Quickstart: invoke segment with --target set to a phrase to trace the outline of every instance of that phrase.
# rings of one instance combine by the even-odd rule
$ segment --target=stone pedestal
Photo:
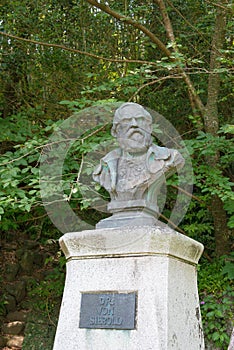
[[[67,259],[67,273],[64,292],[53,350],[160,350],[197,350],[204,349],[197,285],[196,265],[203,251],[203,245],[171,229],[160,222],[157,226],[148,226],[113,229],[99,229],[65,234],[60,241],[61,247]],[[90,293],[110,293],[136,293],[136,307],[126,311],[126,315],[122,314],[123,318],[129,313],[135,312],[135,324],[134,329],[107,329],[108,320],[104,317],[97,319],[104,329],[98,329],[92,328],[93,318],[89,328],[80,328],[81,305],[81,296]]]

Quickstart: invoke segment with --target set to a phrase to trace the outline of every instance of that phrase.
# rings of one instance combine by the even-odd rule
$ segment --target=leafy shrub
[[[63,292],[64,286],[64,281],[65,273],[64,269],[65,265],[65,257],[61,255],[58,259],[52,257],[47,259],[45,269],[46,275],[45,279],[38,282],[33,279],[31,280],[31,284],[29,284],[28,292],[33,304],[34,309],[45,313],[46,315],[50,316],[51,313],[53,313],[54,306],[59,303]]]
[[[234,297],[233,280],[233,276],[230,275],[230,271],[226,263],[228,259],[233,261],[234,254],[223,257],[211,263],[207,262],[203,263],[199,268],[199,272],[198,279],[201,310],[206,346],[210,345],[213,348],[217,348],[221,350],[227,348],[230,340],[230,336],[233,325],[234,313],[233,303]]]

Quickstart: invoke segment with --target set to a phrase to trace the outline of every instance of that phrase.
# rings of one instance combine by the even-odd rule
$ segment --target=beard
[[[118,139],[120,147],[125,151],[133,153],[146,152],[149,147],[152,143],[151,134],[139,128],[133,128],[131,127],[119,138]]]

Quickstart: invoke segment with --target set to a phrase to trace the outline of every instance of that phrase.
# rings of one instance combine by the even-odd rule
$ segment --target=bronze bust
[[[106,189],[110,194],[111,201],[108,205],[108,211],[114,214],[111,217],[100,221],[96,226],[98,228],[129,226],[135,226],[154,225],[157,221],[158,213],[157,197],[160,189],[166,178],[170,176],[175,172],[183,167],[184,160],[180,153],[176,150],[158,146],[152,143],[152,117],[140,104],[128,102],[122,105],[115,111],[112,130],[112,135],[117,138],[120,147],[112,151],[102,158],[99,165],[95,170],[93,174],[93,179]]]

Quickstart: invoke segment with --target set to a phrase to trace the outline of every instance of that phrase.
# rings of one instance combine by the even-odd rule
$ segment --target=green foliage
[[[222,349],[227,348],[229,343],[231,330],[233,326],[232,321],[234,317],[233,300],[234,296],[233,287],[233,275],[226,274],[226,266],[225,259],[232,259],[232,265],[233,263],[233,253],[232,256],[227,257],[223,257],[217,261],[213,261],[212,263],[208,262],[200,266],[198,277],[199,286],[199,290],[203,327],[206,343],[212,344],[214,348]],[[230,271],[228,266],[227,272]]]
[[[184,141],[189,152],[192,161],[194,176],[193,180],[194,184],[193,193],[189,208],[181,224],[181,228],[186,234],[192,238],[202,242],[205,246],[209,255],[213,257],[216,244],[214,234],[214,222],[211,213],[211,199],[212,195],[217,195],[222,201],[227,214],[229,229],[233,228],[234,199],[233,194],[233,182],[230,182],[232,166],[232,162],[234,151],[233,142],[228,136],[223,134],[223,128],[221,128],[220,133],[216,136],[211,135],[203,132],[199,132],[198,136]],[[177,177],[174,176],[168,180],[169,189],[166,206],[163,213],[166,217],[170,217],[170,211],[174,205],[177,194]],[[219,152],[219,158],[215,168],[210,166],[207,158],[216,156],[216,152]]]
[[[228,279],[233,280],[234,280],[234,252],[233,252],[228,256],[223,256],[224,262],[224,266],[222,270],[222,274],[225,275],[227,275]]]
[[[232,160],[234,156],[234,143],[224,135],[214,136],[210,134],[202,132],[199,132],[198,136],[190,140],[186,140],[185,142],[192,158],[194,173],[194,181],[195,189],[200,191],[199,197],[209,208],[211,195],[216,195],[223,201],[225,209],[229,215],[229,219],[228,226],[233,229],[234,197],[232,188],[234,183],[230,181],[230,177],[232,164]],[[219,160],[215,168],[210,166],[209,162],[206,160],[211,157],[215,157],[218,151],[219,155]],[[220,132],[222,132],[222,128]]]
[[[39,175],[39,168],[42,157],[46,162],[46,154],[44,154],[43,146],[50,147],[50,143],[49,136],[55,132],[59,135],[61,133],[60,126],[63,121],[52,122],[51,120],[43,121],[43,128],[40,122],[37,124],[29,119],[27,115],[20,114],[5,119],[5,128],[2,136],[2,140],[6,146],[6,151],[0,157],[0,162],[1,166],[0,173],[0,202],[1,230],[6,232],[10,229],[20,229],[20,223],[28,225],[28,231],[32,236],[33,228],[32,222],[38,225],[37,218],[38,216],[41,225],[40,217],[44,217],[43,222],[47,221],[41,198],[41,189]],[[67,154],[63,167],[62,183],[58,182],[55,176],[55,182],[51,182],[50,178],[46,189],[47,195],[55,193],[56,189],[60,190],[62,185],[64,196],[63,201],[69,201],[73,209],[79,211],[88,208],[97,198],[93,194],[91,198],[89,193],[95,194],[97,186],[93,183],[82,183],[78,178],[78,174],[85,176],[89,176],[90,182],[94,164],[92,158],[88,159],[86,155],[89,153],[95,153],[100,146],[107,145],[112,138],[110,134],[110,124],[107,123],[101,124],[87,130],[87,126],[91,123],[85,120],[84,131],[80,138],[74,141]],[[101,108],[101,116],[110,114],[107,101],[100,101],[94,104],[97,110]],[[55,150],[53,157],[59,159],[60,153],[57,149],[63,150],[65,146],[65,142],[59,142]],[[46,238],[49,230],[48,226],[43,226],[41,230],[40,236]],[[49,180],[41,178],[43,182]],[[85,112],[89,115],[89,111]],[[55,233],[57,238],[58,233]]]
[[[219,122],[223,124],[216,136],[200,132],[204,126],[200,113],[194,113],[194,100],[188,98],[188,87],[181,77],[180,69],[184,69],[202,103],[206,106],[209,74],[213,69],[210,65],[210,55],[216,14],[220,7],[211,2],[175,0],[167,3],[167,11],[173,27],[175,42],[168,41],[162,15],[156,3],[135,1],[125,2],[108,1],[110,8],[143,25],[161,40],[173,55],[169,60],[153,41],[137,28],[126,24],[126,20],[119,21],[85,2],[41,0],[34,2],[26,0],[18,1],[3,1],[0,8],[1,20],[1,30],[25,39],[63,45],[71,51],[1,36],[0,107],[0,140],[2,144],[0,158],[0,203],[1,233],[5,235],[14,230],[25,232],[33,239],[57,239],[60,234],[51,224],[42,205],[39,180],[39,162],[44,155],[41,150],[55,130],[61,132],[60,126],[70,114],[69,110],[76,112],[90,106],[117,101],[136,101],[166,116],[187,140],[186,143],[191,155],[194,171],[194,192],[190,207],[181,225],[186,234],[204,243],[209,256],[213,257],[216,243],[214,236],[214,219],[211,215],[211,196],[220,198],[229,219],[228,224],[230,229],[234,227],[233,180],[233,146],[231,140],[233,129],[231,122],[232,108],[231,99],[232,87],[231,74],[233,65],[232,58],[232,26],[230,4],[225,4],[226,26],[222,49],[218,48],[219,54],[216,61],[220,64],[213,72],[219,76],[221,83],[217,105]],[[67,155],[63,168],[61,183],[53,184],[46,189],[52,193],[58,188],[64,190],[64,198],[78,215],[93,224],[100,219],[95,210],[90,209],[100,196],[106,199],[108,194],[94,183],[78,181],[90,176],[95,153],[101,157],[111,141],[110,124],[103,128],[104,120],[94,121],[93,115],[85,114],[86,127],[81,132],[81,139],[74,142]],[[175,202],[178,183],[175,177],[169,181],[170,188],[164,213],[168,218]],[[223,273],[216,276],[218,280],[232,277],[233,271],[228,258],[223,264]],[[46,299],[52,298],[53,291],[43,285],[35,287],[36,294]],[[216,155],[220,156],[215,167],[209,165],[206,160]],[[214,342],[222,342],[216,334]],[[65,145],[61,144],[59,149],[63,150]],[[224,292],[224,285],[218,293]],[[226,310],[220,312],[228,316]],[[216,289],[209,294],[216,294]],[[210,289],[208,284],[204,289]]]
[[[212,220],[211,214],[210,214],[206,204],[208,195],[203,195],[196,193],[197,197],[190,202],[190,206],[188,211],[181,225],[182,228],[186,234],[190,237],[203,243],[207,250],[208,248],[211,254],[214,252],[215,246],[214,236],[213,234],[214,230],[214,226]]]
[[[63,292],[64,285],[64,281],[65,273],[64,275],[65,259],[64,255],[59,257],[47,259],[46,264],[48,268],[45,279],[39,282],[32,279],[29,285],[28,290],[29,295],[33,301],[33,305],[34,309],[43,312],[48,315],[53,312],[54,305],[59,302]]]
[[[44,212],[40,196],[39,171],[39,163],[43,146],[49,142],[48,137],[55,131],[59,133],[62,120],[55,122],[47,120],[42,123],[36,123],[27,116],[27,113],[5,118],[2,139],[7,148],[0,158],[1,167],[0,174],[1,179],[0,192],[0,214],[2,218],[2,230],[6,231],[11,227],[17,229],[17,217],[23,213],[26,223],[33,216],[41,216]],[[192,158],[194,171],[195,196],[191,203],[190,208],[183,222],[182,228],[192,237],[201,241],[208,246],[214,246],[212,218],[209,213],[210,198],[211,194],[217,194],[224,203],[224,207],[230,217],[229,226],[233,228],[233,213],[234,209],[233,202],[232,184],[229,179],[230,160],[233,154],[233,145],[230,139],[221,134],[215,137],[201,132],[197,137],[186,141],[186,145],[190,152]],[[103,152],[102,148],[113,142],[110,132],[110,125],[98,124],[82,135],[81,139],[75,141],[67,154],[63,167],[63,180],[64,200],[69,199],[71,206],[76,210],[88,209],[100,196],[100,192],[92,181],[90,176],[94,166],[92,159],[92,154]],[[205,161],[205,157],[213,156],[217,150],[221,153],[219,163],[214,170]],[[77,111],[81,108],[80,101],[62,101],[70,108]],[[77,181],[78,172],[90,177],[90,183]],[[168,196],[168,202],[172,204],[167,206],[164,212],[169,218],[169,213],[173,206],[173,201]],[[92,102],[92,106],[102,107],[109,104],[104,100],[97,102]],[[173,178],[168,183],[173,185]],[[56,189],[53,183],[52,192]],[[48,185],[47,192],[51,191]],[[91,103],[84,100],[85,104]],[[177,195],[175,191],[172,197]]]
[[[9,117],[4,120],[4,127],[2,137],[6,150],[0,157],[0,162],[1,166],[0,173],[1,182],[0,189],[0,211],[1,215],[6,214],[6,221],[1,228],[6,231],[9,227],[9,223],[7,219],[11,216],[15,217],[19,212],[30,212],[31,208],[36,205],[40,199],[40,193],[38,173],[38,163],[43,144],[46,142],[46,130],[42,129],[40,124],[36,125],[25,115],[20,114]],[[52,124],[49,120],[47,124],[51,125]],[[11,225],[15,225],[13,221]]]
[[[55,122],[48,120],[43,122],[43,126],[31,120],[27,114],[21,114],[19,119],[18,114],[6,119],[2,140],[6,148],[4,153],[0,156],[1,168],[0,172],[1,180],[1,210],[2,220],[1,229],[6,232],[10,229],[20,229],[19,217],[31,236],[36,238],[40,229],[40,239],[57,238],[59,232],[54,232],[48,222],[41,227],[35,217],[45,215],[40,197],[39,174],[39,162],[43,145],[48,144],[48,138],[55,130],[59,133],[62,120]],[[207,249],[208,255],[212,256],[215,248],[213,222],[209,211],[210,195],[216,193],[224,201],[224,207],[231,217],[233,210],[233,205],[230,181],[228,179],[229,164],[233,150],[231,141],[225,135],[221,134],[215,138],[209,134],[201,133],[197,137],[186,141],[194,166],[195,193],[181,227],[188,235],[202,242]],[[199,287],[201,302],[201,308],[206,341],[221,349],[229,343],[228,322],[234,316],[231,308],[233,295],[232,289],[233,285],[233,254],[211,263],[203,263],[199,272]],[[86,220],[90,220],[90,207],[101,197],[107,199],[107,194],[98,186],[91,182],[87,183],[77,181],[77,177],[80,172],[89,177],[93,170],[92,153],[103,151],[103,145],[108,146],[108,142],[113,142],[110,132],[110,124],[105,124],[99,124],[83,133],[81,138],[75,141],[67,154],[63,167],[63,188],[65,196],[64,200],[69,199],[72,209],[85,212],[82,217]],[[64,284],[64,258],[47,260],[49,271],[43,282],[32,280],[29,289],[29,294],[35,301],[33,307],[48,315],[52,312],[55,302],[61,298]],[[220,163],[215,170],[210,169],[209,165],[204,163],[205,157],[213,155],[216,149],[220,151]],[[165,212],[169,218],[177,191],[171,187]],[[74,103],[67,102],[66,105],[76,110],[81,108],[78,101]],[[169,180],[169,185],[177,185],[176,177]],[[1,310],[5,310],[3,299],[0,304]],[[98,221],[96,214],[91,220]]]

